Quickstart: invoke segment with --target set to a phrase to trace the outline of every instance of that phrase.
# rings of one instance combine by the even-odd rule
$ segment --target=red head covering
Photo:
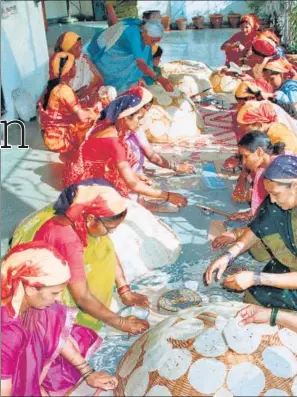
[[[268,101],[260,101],[262,102],[251,100],[246,103],[238,112],[237,119],[238,123],[243,124],[252,124],[256,123],[269,124],[277,121],[277,114],[274,108],[272,103]]]
[[[250,14],[246,14],[241,17],[240,22],[241,23],[247,22],[253,29],[257,31],[258,30],[260,26],[259,25],[258,20],[256,16]]]
[[[83,184],[84,180],[81,184],[71,186],[67,188],[61,193],[60,197],[55,205],[55,209],[59,211],[59,207],[64,206],[61,200],[70,194],[72,198],[63,209],[64,214],[73,222],[74,227],[84,246],[87,246],[88,234],[84,217],[85,214],[92,215],[99,218],[107,217],[109,218],[120,214],[126,210],[127,208],[126,200],[115,190],[115,188],[106,183],[97,182],[93,180],[92,184]]]
[[[43,242],[32,242],[18,245],[11,249],[7,256],[3,260],[1,268],[1,296],[2,304],[5,304],[8,312],[11,317],[18,316],[25,293],[23,285],[34,287],[53,286],[65,283],[70,279],[70,270],[65,260],[50,246]]]

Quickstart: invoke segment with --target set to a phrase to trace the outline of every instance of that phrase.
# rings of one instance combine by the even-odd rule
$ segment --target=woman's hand
[[[153,182],[152,180],[145,175],[143,174],[137,174],[138,179],[143,182],[147,184],[148,186],[152,186]]]
[[[252,211],[246,211],[246,212],[230,214],[228,218],[232,221],[243,222],[250,220],[252,215],[251,212]]]
[[[271,313],[272,309],[259,306],[255,305],[250,305],[240,310],[237,314],[237,316],[240,320],[240,325],[243,326],[251,323],[255,323],[260,324],[264,323],[266,324],[270,322]]]
[[[226,278],[225,277],[224,283],[224,287],[232,290],[239,291],[244,291],[253,286],[254,284],[254,272],[248,271],[242,271],[237,273]]]
[[[149,324],[146,320],[142,320],[138,318],[135,316],[129,316],[127,317],[121,317],[120,330],[124,332],[126,332],[133,335],[141,334],[147,330],[148,328],[149,330]]]
[[[163,87],[166,91],[171,92],[175,91],[174,90],[174,87],[171,81],[168,79],[162,76],[159,76],[159,78],[157,80]]]
[[[99,388],[105,390],[112,390],[116,388],[118,384],[118,381],[116,377],[104,372],[94,372],[86,378],[86,383],[90,386],[94,388]]]
[[[221,249],[231,244],[236,242],[236,237],[232,231],[228,231],[230,232],[225,232],[220,236],[216,237],[212,243],[212,247],[215,249]]]
[[[168,202],[172,203],[171,204],[175,205],[180,208],[181,207],[186,207],[187,203],[187,199],[182,195],[177,193],[169,192]]]
[[[195,170],[194,166],[187,163],[182,163],[184,164],[178,164],[176,170],[177,173],[186,174],[190,174],[195,172]]]
[[[129,291],[122,295],[121,299],[124,305],[129,306],[136,306],[144,308],[149,308],[150,306],[150,302],[147,296],[137,293],[130,291]]]
[[[220,280],[229,263],[229,259],[227,255],[223,255],[213,262],[210,265],[206,271],[205,276],[205,280],[208,285],[212,283],[213,279],[213,274],[216,270],[217,272],[217,280]]]
[[[239,44],[238,48],[240,52],[241,50],[241,52],[245,50],[245,47],[241,44]]]

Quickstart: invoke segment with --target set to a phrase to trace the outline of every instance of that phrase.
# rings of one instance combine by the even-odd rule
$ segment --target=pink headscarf
[[[85,185],[78,185],[73,202],[66,210],[65,215],[73,222],[75,230],[79,236],[85,248],[87,245],[88,234],[84,214],[93,215],[98,218],[109,217],[109,218],[123,213],[127,208],[127,201],[118,193],[114,187],[97,184],[87,186]]]
[[[262,102],[251,100],[246,103],[238,112],[237,119],[238,123],[243,124],[252,124],[257,123],[268,124],[272,123],[277,122],[277,114],[273,106],[273,104],[268,101],[260,101]]]
[[[1,269],[1,296],[2,304],[5,304],[10,317],[15,317],[19,315],[20,310],[25,293],[24,289],[24,285],[35,287],[53,286],[65,283],[70,279],[70,271],[66,261],[50,246],[43,242],[29,242],[31,243],[21,244],[13,247],[3,261]]]

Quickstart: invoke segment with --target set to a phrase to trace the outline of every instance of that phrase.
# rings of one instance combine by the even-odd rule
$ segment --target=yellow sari
[[[88,245],[84,251],[84,261],[88,284],[91,292],[95,297],[107,307],[110,307],[116,275],[116,267],[117,259],[113,244],[107,235],[97,239],[89,236],[88,241]],[[11,246],[12,247],[20,243],[24,243],[32,241],[36,233],[44,223],[53,217],[55,212],[52,204],[26,217],[17,227],[13,235]],[[93,317],[89,315],[77,307],[68,289],[64,291],[62,298],[63,303],[67,306],[76,307],[79,311],[75,321],[79,324],[91,328],[97,332],[101,327],[102,323]]]

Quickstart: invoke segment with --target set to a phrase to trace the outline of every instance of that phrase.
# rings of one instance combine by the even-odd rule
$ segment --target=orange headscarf
[[[268,101],[260,101],[251,100],[246,103],[238,112],[237,119],[238,123],[243,124],[252,124],[256,123],[269,124],[277,121],[277,114],[274,108],[272,103]]]
[[[241,23],[247,22],[252,28],[252,29],[257,31],[258,30],[260,26],[258,22],[258,20],[256,16],[250,14],[246,14],[241,17],[240,22]]]
[[[2,302],[6,307],[10,317],[15,317],[19,315],[23,299],[25,295],[24,285],[33,287],[54,286],[67,282],[70,277],[70,271],[65,259],[50,246],[43,242],[32,242],[18,245],[11,249],[7,256],[3,260],[1,268],[1,298]]]
[[[281,73],[287,73],[291,71],[292,70],[292,66],[287,60],[282,57],[279,57],[275,59],[269,59],[266,61],[268,62],[263,65],[263,69],[265,69]]]
[[[57,52],[59,53],[54,53],[51,57],[49,63],[49,78],[50,80],[55,78],[62,77],[67,74],[71,70],[75,63],[75,58],[72,54],[64,52]],[[65,59],[65,63],[63,67],[60,69],[60,65],[61,59]]]
[[[245,81],[240,84],[237,89],[235,93],[236,100],[237,99],[255,99],[262,92],[273,92],[273,90],[269,83],[268,83],[264,80],[258,80],[254,79],[254,80]]]
[[[62,52],[67,52],[75,45],[78,40],[80,40],[80,36],[77,34],[73,32],[66,32],[62,34],[61,34],[57,40],[57,41],[54,48],[55,52],[59,52],[64,51]]]

